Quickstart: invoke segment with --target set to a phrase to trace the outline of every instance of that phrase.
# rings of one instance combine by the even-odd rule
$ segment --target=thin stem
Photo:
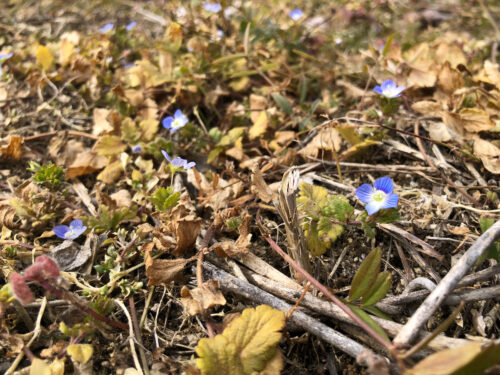
[[[76,300],[76,298],[67,292],[60,289],[54,286],[45,280],[36,280],[40,285],[50,292],[55,295],[60,299],[64,299],[68,301],[87,314],[100,321],[116,328],[122,329],[126,331],[129,329],[126,324],[112,320],[100,314],[94,310]]]
[[[391,353],[393,354],[394,348],[391,343],[383,338],[363,321],[355,314],[343,303],[339,299],[329,292],[327,288],[320,283],[299,265],[289,256],[269,237],[265,237],[266,240],[277,253],[298,272],[314,286],[325,295],[329,298],[355,322],[379,343]]]

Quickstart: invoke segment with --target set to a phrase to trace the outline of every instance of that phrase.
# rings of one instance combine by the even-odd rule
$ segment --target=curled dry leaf
[[[500,149],[492,143],[480,138],[475,139],[473,148],[474,154],[480,158],[485,168],[492,173],[496,174],[500,174]]]
[[[192,184],[199,192],[198,200],[202,206],[210,207],[215,211],[226,208],[229,204],[229,202],[239,196],[243,190],[244,186],[241,180],[234,178],[227,181],[221,178],[215,173],[213,175],[213,181],[209,182],[206,177],[198,172],[195,168],[192,168],[187,171],[188,178],[188,182]]]
[[[178,205],[171,211],[169,225],[168,225],[170,232],[174,234],[177,241],[177,246],[173,253],[175,255],[180,255],[193,246],[197,237],[201,232],[201,219],[196,215],[195,208],[191,201],[187,193],[183,193],[180,197]]]
[[[66,172],[66,179],[70,179],[76,177],[92,173],[102,169],[107,166],[107,158],[99,155],[91,150],[86,150],[69,166]]]
[[[252,235],[250,232],[250,224],[252,217],[246,213],[238,229],[239,231],[239,238],[235,241],[222,241],[215,244],[210,247],[210,251],[215,251],[219,257],[231,257],[247,253],[250,242]]]
[[[327,157],[334,158],[330,151],[334,148],[337,152],[340,151],[340,148],[342,140],[340,134],[335,128],[331,127],[327,127],[320,130],[318,134],[307,144],[307,146],[299,151],[299,154],[305,157],[309,156],[315,158],[321,155],[322,157],[326,153],[330,153]]]
[[[269,187],[265,181],[262,173],[258,165],[255,165],[251,177],[252,185],[252,189],[251,187],[252,192],[257,194],[257,195],[263,202],[268,203],[274,198],[273,192]]]
[[[24,140],[22,137],[16,136],[10,136],[10,137],[6,146],[0,146],[0,160],[5,160],[9,159],[16,160],[20,160],[23,154],[24,146],[23,148]]]
[[[220,285],[218,280],[209,280],[198,287],[190,290],[185,286],[181,289],[181,302],[189,315],[195,315],[204,312],[208,309],[216,305],[225,305],[226,301],[220,290]]]
[[[185,259],[174,259],[170,260],[162,259],[153,259],[151,253],[155,243],[148,243],[143,246],[145,261],[146,274],[149,279],[148,285],[162,285],[167,284],[173,281],[178,281],[182,279],[184,269],[188,261]]]

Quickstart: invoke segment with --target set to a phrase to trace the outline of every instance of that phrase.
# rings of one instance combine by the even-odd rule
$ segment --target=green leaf
[[[321,210],[323,215],[330,217],[334,217],[338,220],[342,222],[346,222],[350,217],[354,211],[354,208],[350,204],[348,200],[345,196],[341,195],[330,195]]]
[[[379,211],[375,220],[379,223],[390,223],[392,222],[400,219],[400,216],[398,212],[397,208],[389,208],[391,209],[386,209]]]
[[[318,230],[320,238],[326,243],[328,248],[330,246],[330,242],[334,242],[343,232],[344,229],[342,225],[336,224],[332,224],[328,217],[322,217],[318,222]]]
[[[364,310],[370,313],[370,314],[386,320],[392,321],[392,318],[388,315],[380,310],[376,307],[372,305],[370,306],[364,306],[362,307],[363,309]]]
[[[482,233],[486,232],[495,222],[495,220],[490,218],[486,218],[482,217],[484,218],[480,218],[480,228]]]
[[[371,251],[363,262],[360,267],[356,273],[352,282],[350,291],[349,296],[349,301],[354,301],[363,296],[369,291],[376,279],[378,274],[381,260],[381,252],[379,248],[375,248],[375,249]]]
[[[374,284],[367,293],[363,296],[362,301],[362,307],[372,305],[384,298],[388,291],[391,285],[391,275],[389,271],[385,271],[378,274]]]
[[[390,341],[389,337],[387,335],[383,329],[370,317],[371,316],[358,307],[351,304],[348,304],[349,308],[362,320],[376,332],[382,337],[388,341]]]
[[[290,115],[293,113],[293,109],[291,104],[287,98],[278,93],[272,93],[271,95],[274,100],[277,104],[286,114]]]
[[[406,371],[404,375],[430,375],[434,374],[445,375],[461,375],[482,374],[488,368],[497,363],[500,356],[500,343],[492,341],[489,343],[473,342],[461,346],[443,350],[433,354],[427,357],[418,363],[411,369]]]

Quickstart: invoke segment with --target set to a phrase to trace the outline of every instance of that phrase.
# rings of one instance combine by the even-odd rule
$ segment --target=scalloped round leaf
[[[276,346],[281,338],[281,332],[285,323],[285,314],[266,305],[261,305],[256,308],[246,308],[240,317],[232,321],[222,334],[218,335],[214,338],[204,338],[199,341],[196,351],[199,357],[196,361],[198,367],[204,375],[233,374],[252,374],[265,371],[267,375],[278,375],[283,367],[281,355]]]

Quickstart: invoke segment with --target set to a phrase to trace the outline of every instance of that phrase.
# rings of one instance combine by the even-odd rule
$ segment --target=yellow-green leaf
[[[406,371],[404,375],[461,375],[482,374],[484,370],[492,366],[497,363],[500,357],[500,341],[492,342],[486,344],[479,342],[472,342],[459,347],[450,348],[433,354],[427,357],[418,363],[411,369]]]
[[[268,124],[268,118],[266,112],[267,111],[262,111],[259,116],[255,122],[251,127],[249,131],[249,138],[252,140],[262,135],[266,132]]]
[[[363,296],[368,292],[374,283],[377,277],[379,270],[381,259],[381,252],[378,247],[370,252],[356,273],[352,282],[350,291],[349,296],[349,301],[354,301]]]
[[[283,366],[281,356],[276,346],[281,338],[280,330],[284,328],[285,318],[284,313],[264,304],[254,309],[250,308],[244,310],[241,316],[233,321],[222,333],[213,338],[204,338],[199,341],[196,351],[199,357],[196,361],[198,367],[204,375],[228,375],[237,374],[248,375],[265,371],[269,375],[279,374]]]
[[[363,296],[362,301],[362,306],[367,306],[372,305],[384,298],[391,285],[391,275],[389,271],[385,271],[378,274],[376,279],[373,285],[367,293]]]
[[[50,366],[44,361],[40,359],[35,357],[32,361],[30,368],[29,375],[52,375],[52,372]]]
[[[391,341],[390,340],[384,330],[371,318],[369,314],[364,311],[356,306],[352,305],[353,304],[348,304],[349,308],[362,320],[383,338],[387,340],[387,341]]]
[[[319,208],[324,205],[327,201],[328,192],[324,187],[312,185],[304,182],[300,184],[299,195],[297,199],[297,205],[300,210],[311,216],[319,214]]]
[[[122,152],[126,149],[126,145],[122,143],[120,137],[112,135],[104,135],[99,138],[95,144],[94,149],[98,155],[103,156],[110,156],[118,154]]]
[[[54,58],[50,50],[45,46],[40,45],[37,49],[36,54],[37,65],[39,65],[46,71],[50,69],[53,63],[54,59]]]
[[[159,121],[152,119],[146,119],[148,120],[144,120],[139,123],[139,127],[141,131],[141,135],[140,139],[144,140],[145,141],[151,141],[154,137],[158,130]]]
[[[107,166],[98,174],[97,179],[107,184],[113,184],[121,175],[123,171],[123,166],[121,161],[120,160],[116,160],[107,164]]]
[[[93,349],[92,345],[88,344],[72,344],[67,347],[67,351],[68,355],[70,355],[73,360],[82,364],[88,362],[88,360],[92,357],[93,353]]]

